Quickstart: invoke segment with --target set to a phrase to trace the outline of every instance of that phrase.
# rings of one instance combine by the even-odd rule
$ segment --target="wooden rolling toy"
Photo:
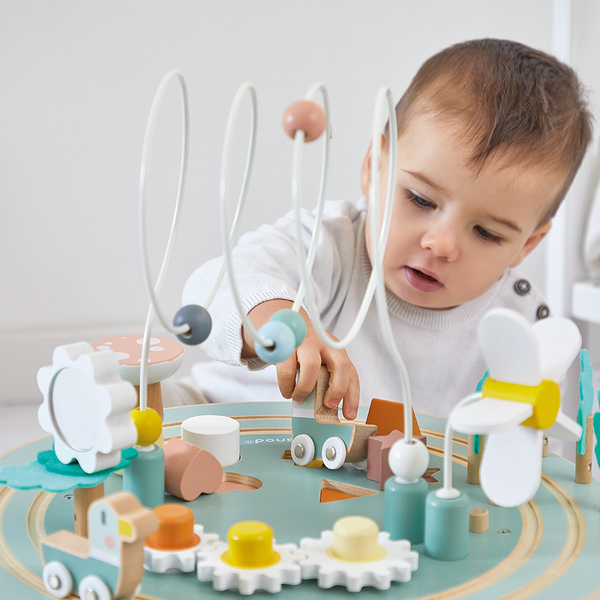
[[[63,530],[54,533],[42,540],[40,549],[44,565],[42,578],[47,592],[57,598],[64,598],[70,595],[73,589],[77,589],[81,599],[108,600],[119,598],[133,598],[143,576],[143,539],[158,528],[158,520],[152,512],[142,507],[134,496],[121,492],[94,502],[89,509],[89,535],[87,539]]]
[[[321,460],[328,469],[338,469],[346,462],[355,463],[364,468],[364,462],[367,457],[367,439],[378,431],[376,426],[364,424],[340,421],[337,410],[326,407],[323,402],[329,379],[329,372],[322,365],[316,387],[300,407],[296,402],[292,402],[292,427],[293,439],[291,449],[292,458],[297,465],[306,466],[315,459]]]

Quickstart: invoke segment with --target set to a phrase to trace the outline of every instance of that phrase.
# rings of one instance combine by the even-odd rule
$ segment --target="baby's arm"
[[[343,399],[342,411],[346,419],[355,419],[359,403],[359,381],[356,369],[345,351],[330,348],[319,338],[306,312],[301,308],[300,313],[306,322],[307,330],[305,340],[292,354],[288,359],[277,365],[278,384],[282,395],[301,403],[315,387],[321,364],[325,366],[330,374],[329,385],[324,398],[325,405],[335,409]],[[267,323],[272,315],[279,310],[291,308],[293,303],[287,300],[269,300],[254,307],[247,315],[256,329]],[[241,357],[245,359],[255,357],[254,342],[243,326],[242,329],[243,347]]]

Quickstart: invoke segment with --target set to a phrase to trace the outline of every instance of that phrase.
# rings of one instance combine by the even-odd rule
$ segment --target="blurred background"
[[[181,228],[160,304],[167,315],[176,314],[185,280],[198,265],[221,253],[218,198],[221,155],[228,111],[239,84],[250,80],[257,87],[259,106],[257,154],[242,232],[276,219],[291,209],[292,141],[282,132],[281,117],[288,104],[304,96],[312,82],[325,82],[330,93],[333,133],[328,198],[360,198],[359,171],[368,146],[376,94],[381,86],[389,86],[398,99],[424,59],[452,43],[478,37],[511,38],[555,54],[572,64],[588,87],[591,107],[599,120],[600,3],[558,0],[452,0],[347,0],[279,2],[275,0],[182,1],[140,0],[78,1],[0,0],[0,370],[3,378],[0,387],[0,429],[8,429],[10,407],[41,402],[35,379],[38,368],[49,363],[55,345],[142,331],[148,303],[141,272],[137,224],[137,203],[143,135],[154,93],[164,73],[176,67],[186,76],[190,101],[190,151],[187,184]],[[556,314],[577,318],[592,360],[600,371],[600,300],[593,311],[573,311],[572,283],[598,275],[588,268],[582,252],[598,175],[598,152],[594,143],[551,236],[525,263],[526,274],[546,291]],[[175,83],[168,89],[158,121],[148,175],[148,225],[153,273],[156,277],[166,242],[175,198],[181,146],[181,114],[179,92]],[[314,207],[320,174],[321,141],[306,148],[304,163],[305,206]],[[233,190],[239,187],[248,139],[249,110],[241,110],[233,163]],[[181,374],[205,355],[198,348],[189,350]]]

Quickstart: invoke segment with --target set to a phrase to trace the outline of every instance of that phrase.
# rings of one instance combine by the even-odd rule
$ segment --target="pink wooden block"
[[[215,456],[203,449],[177,438],[171,438],[164,447],[165,463],[165,490],[170,494],[187,501],[194,500],[203,493],[214,493],[221,484],[223,476],[222,466]]]
[[[388,459],[391,446],[398,440],[403,439],[404,435],[402,432],[395,430],[387,435],[381,436],[371,436],[368,440],[368,456],[367,479],[380,482],[380,490],[384,490],[386,480],[394,474],[390,469]],[[426,444],[426,437],[421,435],[416,435],[412,437]]]

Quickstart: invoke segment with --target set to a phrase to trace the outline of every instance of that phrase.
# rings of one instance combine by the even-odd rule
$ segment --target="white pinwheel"
[[[456,409],[451,417],[451,426],[454,430],[469,434],[487,434],[487,439],[481,465],[480,478],[482,488],[487,497],[497,505],[508,507],[528,502],[536,493],[541,481],[543,434],[566,441],[575,442],[581,437],[582,427],[560,411],[561,393],[558,384],[581,348],[581,335],[574,322],[563,318],[547,318],[532,324],[523,316],[509,309],[499,308],[488,312],[480,324],[478,335],[489,371],[489,378],[485,381],[480,397]]]

